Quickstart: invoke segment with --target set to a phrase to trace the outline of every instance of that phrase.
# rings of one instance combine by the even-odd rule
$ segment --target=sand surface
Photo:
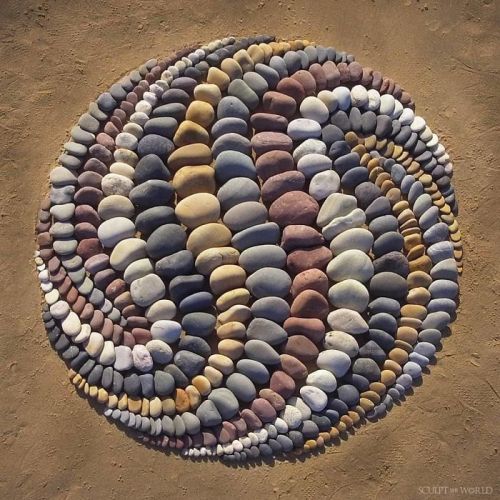
[[[500,262],[496,257],[500,235],[500,125],[500,45],[499,41],[500,3],[494,0],[392,1],[232,1],[16,0],[0,0],[0,147],[1,155],[0,178],[0,278],[1,282],[0,319],[1,440],[0,499],[225,498],[256,499],[273,498],[436,498],[437,487],[446,498],[468,498],[462,487],[491,487],[499,499],[499,319]],[[48,189],[48,175],[71,128],[88,103],[122,75],[149,59],[194,41],[203,42],[229,34],[251,34],[272,33],[284,38],[303,37],[353,52],[359,60],[398,80],[414,96],[418,110],[442,139],[453,158],[466,256],[459,316],[435,366],[407,402],[378,423],[365,426],[340,445],[303,460],[235,469],[220,463],[193,463],[149,449],[133,441],[102,417],[69,384],[65,366],[49,346],[40,317],[40,297],[33,262],[35,217],[42,194]]]

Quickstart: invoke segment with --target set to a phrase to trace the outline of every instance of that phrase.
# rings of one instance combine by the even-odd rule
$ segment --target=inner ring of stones
[[[132,198],[134,198],[134,204],[147,210],[148,206],[147,198],[152,196],[151,190],[146,194],[139,189],[140,184],[134,188],[132,185],[126,183],[122,178],[112,177],[113,174],[126,178],[127,170],[129,173],[131,168],[134,169],[126,163],[134,164],[135,161],[131,154],[127,153],[127,148],[130,148],[129,151],[136,151],[140,153],[139,156],[143,158],[135,165],[135,175],[137,180],[138,171],[143,171],[145,180],[151,172],[155,172],[152,178],[161,182],[164,176],[168,176],[168,171],[165,172],[165,166],[161,160],[160,163],[150,156],[149,161],[145,161],[148,152],[160,153],[160,156],[168,157],[167,164],[173,174],[175,172],[173,183],[175,188],[175,177],[182,168],[189,168],[191,170],[198,168],[200,170],[200,168],[193,165],[199,163],[205,164],[210,162],[212,165],[215,167],[216,176],[221,178],[216,180],[226,180],[224,176],[228,175],[227,163],[231,164],[230,166],[241,169],[241,176],[249,176],[249,166],[248,160],[243,160],[244,157],[249,158],[247,155],[250,151],[250,146],[252,146],[254,154],[257,152],[258,158],[253,158],[258,165],[259,159],[267,155],[269,156],[268,149],[274,151],[291,149],[292,144],[288,135],[300,140],[299,142],[305,141],[312,149],[308,150],[309,155],[324,155],[327,151],[318,150],[314,148],[322,148],[315,139],[311,139],[311,137],[316,137],[316,132],[313,129],[318,129],[309,122],[308,124],[302,123],[302,127],[298,126],[294,130],[293,127],[289,130],[288,124],[286,124],[286,131],[283,129],[284,120],[275,116],[273,119],[258,114],[259,109],[254,109],[258,99],[255,101],[255,97],[259,96],[259,84],[258,74],[253,72],[246,73],[242,80],[236,79],[232,81],[228,90],[229,94],[239,95],[242,101],[246,102],[254,112],[251,118],[251,123],[259,133],[253,135],[251,142],[246,142],[242,138],[246,132],[234,133],[229,141],[226,133],[226,142],[217,139],[214,142],[203,126],[209,126],[208,119],[206,125],[204,121],[210,112],[206,104],[215,105],[219,114],[220,105],[217,103],[221,96],[217,94],[213,86],[196,85],[196,81],[189,81],[189,79],[179,79],[176,86],[171,84],[171,95],[181,96],[183,99],[187,99],[186,104],[191,101],[190,92],[197,88],[200,95],[197,97],[195,92],[195,102],[197,102],[196,106],[189,105],[185,121],[180,124],[179,128],[175,131],[174,123],[168,120],[174,118],[168,113],[179,113],[180,108],[172,109],[172,107],[169,110],[164,112],[168,115],[163,117],[161,113],[158,113],[158,108],[153,112],[153,120],[148,119],[148,115],[152,111],[147,109],[147,96],[144,96],[144,100],[140,102],[145,106],[144,111],[147,111],[143,125],[146,132],[146,127],[150,127],[149,135],[144,136],[150,138],[148,141],[134,141],[134,132],[138,132],[136,128],[134,131],[134,123],[128,125],[128,130],[123,129],[125,131],[117,134],[116,135],[116,147],[119,149],[115,151],[115,159],[118,162],[114,164],[115,170],[111,168],[111,176],[107,176],[106,182],[103,181],[102,188],[106,195],[114,195],[114,190],[121,193],[128,190]],[[338,119],[340,116],[344,121],[343,123],[330,124],[337,128],[330,128],[329,133],[332,134],[332,142],[341,143],[343,148],[349,146],[349,151],[341,149],[334,154],[330,154],[330,169],[333,157],[335,164],[334,169],[338,171],[346,169],[343,172],[342,179],[344,184],[349,183],[343,179],[348,174],[350,181],[353,185],[361,180],[373,182],[382,189],[376,193],[376,190],[367,186],[371,186],[372,184],[364,183],[362,191],[361,188],[357,194],[357,197],[364,206],[362,208],[367,208],[369,204],[367,201],[376,194],[385,194],[391,200],[392,210],[398,216],[397,225],[391,228],[394,230],[390,232],[396,232],[403,227],[408,235],[408,231],[415,227],[415,235],[418,231],[417,217],[420,223],[422,214],[430,210],[429,199],[423,196],[424,190],[421,183],[415,182],[416,189],[408,181],[405,190],[402,185],[400,186],[406,196],[407,193],[412,205],[421,200],[417,208],[414,207],[417,212],[414,214],[411,211],[408,204],[398,200],[398,189],[396,186],[403,180],[402,176],[406,174],[402,166],[403,172],[396,170],[395,174],[400,177],[398,183],[395,184],[391,178],[393,176],[392,167],[397,163],[392,160],[391,157],[401,159],[402,160],[405,154],[409,155],[412,148],[410,148],[410,152],[405,153],[404,147],[392,144],[385,139],[377,139],[373,134],[375,126],[378,126],[378,122],[373,122],[373,116],[370,116],[370,119],[364,119],[365,115],[355,116],[355,112],[353,116],[345,117],[339,114],[336,115]],[[148,283],[148,280],[145,280],[146,285],[141,285],[144,290],[141,289],[136,283],[134,291],[134,283],[141,280],[142,277],[132,276],[137,279],[120,282],[120,280],[114,280],[106,288],[106,296],[115,301],[115,305],[120,305],[124,317],[127,318],[127,325],[131,332],[123,332],[123,343],[127,345],[127,341],[133,340],[126,333],[134,337],[134,342],[137,340],[141,343],[150,340],[142,330],[150,323],[144,320],[141,315],[146,314],[147,317],[148,313],[145,309],[152,297],[143,297],[142,294],[150,293],[158,283]],[[276,89],[282,91],[281,97],[277,95],[270,96],[273,92],[266,92],[268,101],[263,104],[266,106],[266,111],[272,111],[284,114],[290,121],[299,115],[287,111],[287,106],[290,108],[290,99],[284,99],[283,94],[287,95],[287,91],[284,88],[285,82],[288,85],[288,94],[294,95],[294,92],[302,91],[305,94],[296,99],[302,103],[310,102],[310,109],[306,110],[304,114],[310,118],[315,118],[316,113],[320,113],[325,110],[318,110],[317,100],[314,103],[311,100],[312,96],[315,95],[316,86],[320,87],[321,79],[316,78],[316,80],[311,76],[312,68],[310,72],[299,70],[291,78],[285,78],[280,81],[281,89]],[[290,175],[285,184],[288,183],[288,187],[295,186],[293,195],[291,195],[291,203],[271,204],[270,213],[273,216],[270,218],[280,221],[282,226],[286,225],[286,222],[304,223],[310,226],[315,221],[316,217],[310,217],[311,210],[314,212],[312,207],[314,204],[310,198],[300,195],[298,189],[303,189],[297,184],[298,178],[296,171],[284,168],[285,171],[281,175],[292,172],[294,175]],[[99,228],[101,241],[107,240],[109,237],[110,249],[113,248],[113,243],[117,237],[119,241],[124,234],[131,237],[137,235],[127,234],[130,231],[130,225],[127,227],[125,221],[121,227],[116,217],[113,217],[113,227],[106,227],[106,221]],[[195,254],[200,253],[208,243],[213,243],[212,239],[217,236],[217,230],[221,231],[219,223],[218,226],[211,226],[218,218],[212,221],[210,217],[215,217],[212,213],[208,220],[203,221],[209,225],[210,230],[203,234],[203,237],[198,238],[199,241],[195,244],[192,242],[191,249],[193,249]],[[405,249],[409,256],[409,252],[412,252],[413,261],[418,261],[416,269],[422,269],[429,272],[432,264],[426,254],[425,245],[415,244],[411,249]],[[173,230],[157,237],[157,245],[151,245],[158,254],[159,261],[164,257],[161,254],[167,245],[175,245],[175,238],[181,238],[181,230],[176,226],[178,230]],[[250,207],[251,201],[236,208],[240,211],[233,212],[232,222],[226,221],[227,225],[237,230],[234,224],[241,224],[247,215],[258,210],[255,204]],[[316,353],[313,356],[310,352],[315,343],[308,342],[305,334],[300,342],[296,342],[297,345],[290,351],[300,358],[316,357]],[[323,293],[311,298],[315,300],[311,300],[307,304],[315,304],[314,310],[310,315],[315,316],[311,319],[317,319],[325,314],[320,309],[325,309],[325,294],[323,289]],[[87,205],[89,202],[91,206],[95,201],[92,197],[96,193],[84,187],[75,195],[75,202],[80,205]],[[188,225],[193,224],[192,218],[192,209],[197,209],[201,205],[201,199],[196,200],[198,203],[195,203],[190,207],[189,204],[184,203],[185,214],[182,215],[180,209],[177,215],[181,221],[187,223]],[[237,116],[225,115],[216,125],[212,125],[213,131],[217,124],[221,130],[225,128],[220,124],[226,119],[225,125],[228,129],[225,129],[227,131],[235,127],[238,132],[240,129],[237,128],[242,126],[241,121],[239,122]],[[144,387],[141,388],[137,379],[135,379],[131,376],[127,378],[128,386],[125,387],[132,399],[141,391],[146,398],[148,394],[144,391]],[[366,90],[363,92],[363,89],[358,86],[354,89],[347,89],[347,96],[345,92],[343,98],[348,96],[349,100],[346,110],[350,110],[352,98],[354,104],[355,99],[364,99]],[[97,280],[99,272],[106,271],[102,261],[95,259],[89,265],[87,260],[86,268]],[[224,294],[233,292],[234,288],[232,288],[235,279],[238,284],[238,279],[241,279],[237,274],[231,277],[229,284],[232,284],[229,290],[226,291],[224,287],[228,285],[228,283],[220,275],[218,281],[214,279],[213,283],[222,286],[222,289],[219,289],[223,296]],[[220,263],[223,261],[228,266],[234,266],[236,262],[232,262],[235,259],[235,253],[229,250],[226,252],[217,250],[214,255],[219,255]],[[366,140],[360,141],[355,134],[343,134],[348,131],[341,126],[346,124],[345,118],[347,118],[347,122],[356,123],[356,130],[361,137],[366,136]],[[325,267],[327,263],[327,255],[324,250],[328,248],[325,245],[321,245],[322,242],[317,241],[318,245],[315,245],[318,249],[316,258],[320,260],[323,258],[325,262],[320,267]],[[154,187],[158,192],[152,189],[153,195],[156,193],[161,201],[167,200],[169,194],[173,194],[170,188],[169,193],[165,192],[165,189],[159,189],[160,184],[157,182]],[[141,353],[134,357],[135,368],[139,368],[139,372],[148,372],[153,366],[141,365]],[[285,153],[282,152],[274,154],[274,160],[281,155],[281,163],[286,164],[288,160],[288,165],[293,169],[295,166],[299,167],[299,170],[302,168],[298,163],[291,164],[289,158],[285,159]],[[420,122],[408,138],[400,138],[399,142],[404,145],[411,143],[414,131],[420,132],[422,130]],[[240,291],[238,293],[233,293],[231,299],[237,301],[243,301],[245,293],[247,293],[242,287],[235,289]],[[162,220],[164,224],[166,221],[169,224],[174,221],[172,212],[164,210],[160,218],[165,217]],[[241,349],[236,345],[238,342],[232,344],[225,342],[224,348],[226,353],[231,353],[231,350]],[[223,87],[223,82],[216,80],[224,77],[220,73],[212,72],[212,83],[218,83]],[[341,210],[337,213],[338,216],[342,211],[342,203],[346,203],[349,206],[349,198],[340,198],[337,200],[337,205],[340,205],[341,208],[337,206],[337,210]],[[382,157],[382,161],[377,158],[377,154],[370,154],[366,150],[377,149],[387,157],[386,160]],[[271,280],[273,286],[277,286],[276,283],[279,284],[279,280],[276,275],[276,271],[266,271],[266,278],[271,274],[275,279]],[[183,278],[179,284],[179,287],[176,290],[181,289],[179,293],[181,298],[185,290],[182,293],[182,288],[185,289],[189,280]],[[311,161],[308,165],[303,165],[308,162],[303,162],[302,167],[305,170],[306,168],[315,168],[315,163],[320,161],[318,156],[315,157],[316,161]],[[220,158],[226,158],[226,166],[218,170],[217,161]],[[222,363],[222,360],[213,361],[212,365],[218,366],[222,374],[227,367],[217,363]],[[314,241],[312,233],[307,233],[306,228],[301,231],[305,232],[302,237],[308,239],[308,242]],[[229,241],[226,241],[230,237],[226,231],[225,240],[223,234],[217,244],[229,244]],[[229,112],[237,114],[233,106],[238,107],[238,101],[233,101],[231,105],[228,104]],[[413,112],[406,108],[409,111],[407,120],[408,124],[413,123],[414,120]],[[263,421],[265,421],[265,411],[267,408],[254,408],[257,411],[258,409]],[[406,318],[407,325],[400,325],[409,327],[417,326],[415,321],[413,323],[410,318]],[[404,267],[404,263],[400,259],[399,262],[389,261],[386,265],[398,265]],[[202,302],[209,300],[207,295],[198,295],[197,300]],[[437,214],[433,213],[428,216],[432,223],[437,222]],[[183,410],[182,400],[175,403],[180,414]],[[116,253],[115,253],[115,269],[120,270],[120,263]],[[152,127],[159,127],[162,135],[151,133]],[[270,241],[269,244],[279,243],[281,232],[277,232],[275,237],[278,241]],[[206,270],[211,270],[211,266],[214,262],[209,259],[206,261]],[[410,343],[410,346],[417,340],[412,338],[409,332],[405,332],[408,335],[407,339]],[[130,281],[133,286],[131,288],[132,294],[127,291],[126,281]],[[151,237],[151,231],[145,231],[144,235],[149,243]],[[296,266],[304,265],[304,258],[296,259]],[[189,291],[197,293],[196,279],[192,280],[192,285],[195,288]],[[202,348],[200,341],[197,346],[194,343],[190,346],[194,352],[196,348]],[[188,308],[193,307],[191,298],[191,305],[189,303],[184,305],[184,310],[187,311],[191,310]],[[192,186],[189,182],[185,181],[183,187],[189,190]],[[326,120],[318,118],[318,121],[323,123],[324,128],[324,122],[328,123],[329,112]],[[189,325],[189,329],[185,328],[190,333],[189,329],[197,327],[195,320],[194,323]],[[274,303],[275,307],[273,312],[277,313],[279,301]],[[404,348],[404,341],[401,339],[396,341],[401,343],[397,345]],[[326,106],[332,103],[325,94]],[[125,374],[129,373],[128,370],[132,366],[122,368]],[[173,141],[178,148],[174,148],[168,137],[173,138]],[[299,206],[302,203],[302,211],[296,210],[297,203]],[[254,283],[254,286],[249,286],[249,288],[257,288],[257,285],[261,286],[263,284],[258,282],[256,286]],[[380,370],[376,377],[373,378],[373,381],[380,379]],[[212,155],[217,157],[213,165],[211,161]],[[290,339],[298,339],[300,335],[292,335]],[[342,189],[343,192],[353,192],[353,189]],[[221,320],[225,311],[220,311],[219,320]],[[243,311],[246,309],[240,308],[238,314],[244,315]],[[239,394],[241,403],[245,398],[243,394]],[[120,158],[125,160],[122,165],[118,165]],[[336,134],[342,133],[342,141],[340,136],[335,140]],[[255,89],[255,96],[247,90]],[[418,318],[419,311],[411,311]],[[110,278],[102,275],[99,278],[105,280]],[[115,250],[106,252],[111,254],[111,259],[113,259],[113,253]],[[317,250],[303,252],[309,255]],[[272,161],[270,163],[275,166],[280,162]],[[164,355],[168,357],[169,354],[164,352],[156,355]],[[140,105],[136,107],[136,112],[140,113]],[[182,147],[188,143],[191,144],[187,149]],[[200,394],[204,395],[203,388],[200,386]],[[264,177],[267,177],[264,167],[262,170]],[[379,336],[378,341],[383,343],[384,339]],[[141,117],[136,117],[136,123],[140,122]],[[139,273],[144,272],[144,270],[136,269],[135,271]],[[289,251],[291,248],[287,243],[285,246]],[[153,318],[153,313],[149,310],[150,318]],[[399,103],[393,99],[393,106]],[[276,336],[280,330],[274,329]],[[295,343],[287,340],[287,345]],[[182,383],[176,385],[181,387],[186,385]],[[305,134],[307,135],[299,137],[296,134]],[[152,256],[151,252],[146,252],[146,255]],[[217,345],[222,353],[221,344]],[[186,363],[186,361],[179,361],[178,364]],[[182,206],[182,202],[176,206],[178,208]],[[177,371],[177,383],[180,375]],[[358,107],[353,107],[350,114]],[[130,297],[135,299],[130,304]],[[155,122],[155,113],[157,118],[161,118]],[[357,165],[363,166],[359,171]],[[182,307],[182,302],[179,301],[178,305]],[[186,156],[183,157],[182,152],[186,155],[189,160],[186,159]],[[350,164],[350,162],[356,160],[355,164]],[[209,176],[204,178],[210,182]],[[372,352],[371,355],[376,356],[377,353]],[[294,84],[293,81],[298,82],[300,85]],[[233,120],[230,125],[227,120]],[[263,136],[262,130],[267,130]],[[203,143],[207,143],[209,146],[203,146]],[[357,155],[357,160],[351,154]],[[383,207],[378,207],[383,213]],[[393,218],[389,224],[394,224]],[[265,330],[263,327],[255,330]],[[180,122],[184,116],[178,118]],[[179,266],[177,262],[175,266],[178,269]],[[243,320],[243,316],[236,317]],[[273,346],[273,339],[269,342]],[[262,397],[258,399],[265,399],[266,398],[259,394]],[[363,142],[364,145],[358,144],[358,142]],[[233,339],[224,339],[222,342]],[[403,112],[403,107],[398,111]],[[198,144],[197,146],[193,146],[192,143]],[[197,149],[196,153],[193,152],[193,149]],[[193,362],[193,357],[188,361]],[[291,207],[295,208],[295,211],[291,210]],[[211,346],[214,352],[215,346]],[[370,134],[362,132],[373,132]],[[143,184],[149,182],[147,179]],[[253,216],[258,218],[259,214]],[[142,223],[147,225],[143,219]],[[186,93],[183,88],[189,91]],[[224,214],[223,221],[227,214]],[[136,218],[136,225],[139,226]],[[123,301],[120,303],[120,296]],[[141,311],[141,304],[144,304]],[[311,87],[315,90],[311,92]],[[108,127],[108,132],[112,127]],[[396,148],[401,150],[396,152]],[[320,187],[325,187],[322,183]],[[335,212],[335,207],[331,209]],[[82,236],[82,241],[86,239]],[[344,262],[344,266],[349,264]],[[219,130],[218,134],[223,133]],[[187,153],[188,148],[191,152]],[[409,175],[411,167],[408,170]],[[265,191],[265,182],[263,187]],[[106,234],[106,231],[109,231],[109,234]],[[190,247],[188,238],[188,247]],[[282,274],[280,278],[284,279]],[[257,334],[263,334],[257,331]],[[214,98],[217,102],[212,101]],[[177,189],[178,195],[180,190]],[[115,364],[116,369],[119,367]],[[312,398],[310,401],[313,405]],[[208,79],[210,81],[210,73]],[[185,92],[185,96],[181,92]],[[244,124],[246,120],[242,120]],[[365,175],[367,179],[362,177]],[[116,199],[112,199],[113,203]],[[223,309],[223,305],[219,309]],[[307,359],[303,359],[307,363]],[[83,236],[86,233],[83,231]],[[124,266],[124,271],[127,266]],[[117,247],[121,245],[118,243]],[[139,249],[137,251],[144,251]],[[207,292],[200,292],[202,294]],[[340,380],[342,376],[338,377]],[[81,221],[84,217],[80,218]],[[142,334],[144,337],[141,339]],[[243,110],[244,113],[248,113]],[[142,151],[139,151],[140,147]],[[224,149],[228,149],[224,152]],[[196,228],[193,232],[196,232]],[[304,243],[304,239],[301,240]],[[151,278],[148,278],[150,282]],[[226,300],[230,300],[226,297]],[[165,310],[162,311],[165,314]],[[109,334],[107,338],[110,338]],[[196,342],[194,339],[192,342]]]

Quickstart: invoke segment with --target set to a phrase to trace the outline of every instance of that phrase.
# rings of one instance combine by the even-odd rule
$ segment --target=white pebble
[[[395,104],[395,100],[393,96],[389,94],[385,94],[380,96],[380,114],[384,114],[390,116],[391,116],[394,110]]]
[[[369,89],[368,92],[368,104],[367,106],[368,110],[375,111],[379,110],[380,104],[380,95],[378,91],[374,89]]]
[[[361,85],[355,85],[351,90],[351,98],[352,106],[359,107],[363,107],[367,105],[369,100],[368,93],[367,89]]]
[[[145,113],[146,115],[150,114],[152,110],[152,106],[149,102],[145,100],[142,100],[137,103],[135,107],[135,111],[138,112]]]
[[[424,130],[426,126],[426,122],[425,122],[424,118],[423,118],[419,116],[415,116],[414,120],[410,126],[412,131],[418,133]]]
[[[338,108],[338,103],[332,92],[332,91],[327,90],[323,90],[318,93],[317,97],[325,104],[331,114],[333,112]]]

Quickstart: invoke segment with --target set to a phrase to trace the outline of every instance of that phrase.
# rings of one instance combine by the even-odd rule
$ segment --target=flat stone
[[[333,311],[328,314],[327,322],[332,330],[337,330],[356,335],[365,333],[368,329],[368,326],[366,322],[358,312],[349,309],[341,308]]]
[[[331,349],[339,351],[346,353],[349,357],[353,358],[358,354],[359,350],[358,343],[355,338],[351,335],[347,333],[340,331],[331,331],[326,333],[324,341],[324,347],[327,349]]]
[[[154,274],[149,274],[132,282],[130,286],[130,292],[135,303],[142,307],[146,307],[150,305],[154,302],[163,298],[165,294],[165,286],[162,280]]]

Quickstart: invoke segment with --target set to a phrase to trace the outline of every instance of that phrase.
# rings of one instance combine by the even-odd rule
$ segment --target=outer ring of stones
[[[42,203],[37,227],[39,248],[35,258],[45,302],[43,316],[50,341],[69,365],[69,377],[77,388],[102,404],[107,418],[138,431],[138,436],[151,444],[180,451],[190,457],[217,456],[232,462],[306,451],[321,447],[352,426],[383,416],[419,378],[440,344],[441,335],[455,315],[462,250],[449,156],[423,118],[415,115],[412,98],[392,80],[356,62],[351,55],[305,41],[277,42],[269,36],[236,40],[233,36],[161,61],[152,59],[101,95],[74,127],[51,177],[51,193]]]

